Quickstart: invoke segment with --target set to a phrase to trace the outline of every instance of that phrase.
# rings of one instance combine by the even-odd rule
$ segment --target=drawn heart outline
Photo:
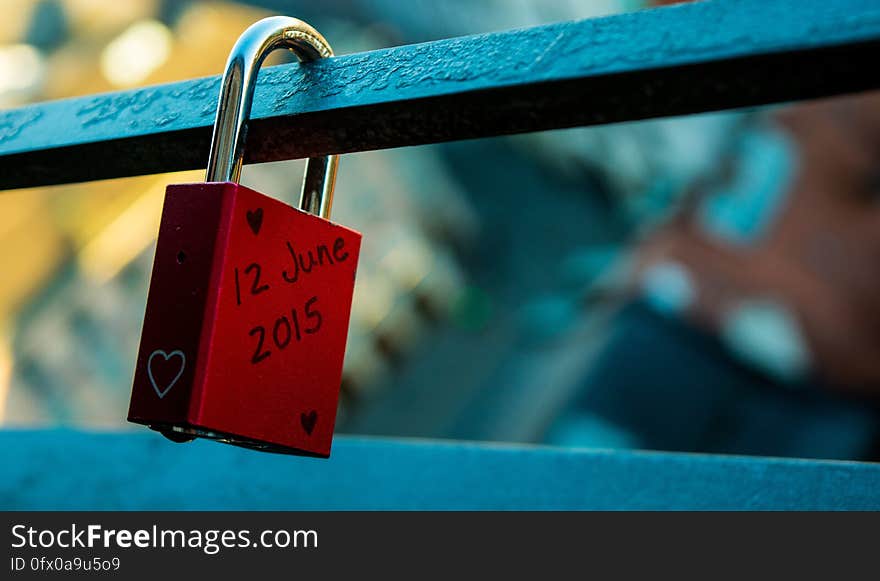
[[[252,211],[248,210],[246,214],[246,218],[249,225],[254,234],[254,235],[258,235],[259,231],[260,231],[263,219],[263,211],[262,207]]]
[[[150,354],[147,363],[147,369],[148,377],[153,388],[160,399],[164,398],[171,389],[181,377],[185,369],[186,361],[185,354],[180,350],[175,350],[168,353],[161,349],[157,349]],[[166,363],[173,357],[180,357],[181,360],[180,367],[177,373],[163,390],[158,386],[152,371],[153,359],[158,356],[162,356]]]
[[[307,415],[305,412],[301,413],[300,419],[302,426],[308,435],[311,435],[316,425],[318,415],[316,410],[311,410]]]

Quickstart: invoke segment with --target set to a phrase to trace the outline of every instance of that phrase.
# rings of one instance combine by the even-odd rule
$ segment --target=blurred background
[[[807,104],[346,155],[341,160],[333,219],[364,233],[337,425],[340,432],[537,443],[576,447],[633,448],[825,458],[877,459],[880,374],[880,211],[880,99],[869,94]],[[124,422],[165,185],[203,179],[198,171],[0,193],[0,426],[144,429]],[[647,0],[410,0],[365,0],[216,2],[190,0],[4,0],[0,29],[0,108],[221,73],[232,42],[251,22],[275,12],[304,18],[323,33],[338,54],[647,8]],[[298,196],[303,164],[295,161],[245,167],[242,183],[289,202]],[[269,64],[289,62],[293,57],[276,53]]]

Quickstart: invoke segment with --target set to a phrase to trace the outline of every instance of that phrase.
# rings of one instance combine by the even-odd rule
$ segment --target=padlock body
[[[173,429],[272,450],[328,457],[335,421],[361,234],[234,183],[200,183],[169,186],[166,193],[133,388],[128,420],[166,431]]]

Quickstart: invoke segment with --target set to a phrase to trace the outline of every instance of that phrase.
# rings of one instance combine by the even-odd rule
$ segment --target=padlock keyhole
[[[178,264],[183,264],[185,261],[187,257],[185,253],[183,251],[179,251],[177,255],[177,260]]]

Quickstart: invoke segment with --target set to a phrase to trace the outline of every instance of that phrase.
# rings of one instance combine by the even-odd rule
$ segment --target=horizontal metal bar
[[[698,112],[825,96],[879,87],[880,73],[875,63],[880,50],[880,7],[875,0],[719,0],[648,10],[603,18],[398,47],[267,69],[260,77],[245,161],[262,162]],[[219,85],[218,76],[121,92],[44,103],[0,113],[0,189],[5,189],[198,168],[205,164]]]
[[[485,444],[337,436],[330,460],[260,453],[207,441],[177,445],[146,431],[119,433],[89,433],[66,430],[41,431],[0,431],[0,509],[90,510],[95,509],[273,509],[278,510],[347,509],[880,509],[880,465],[850,462],[793,460],[670,453],[591,451]]]

